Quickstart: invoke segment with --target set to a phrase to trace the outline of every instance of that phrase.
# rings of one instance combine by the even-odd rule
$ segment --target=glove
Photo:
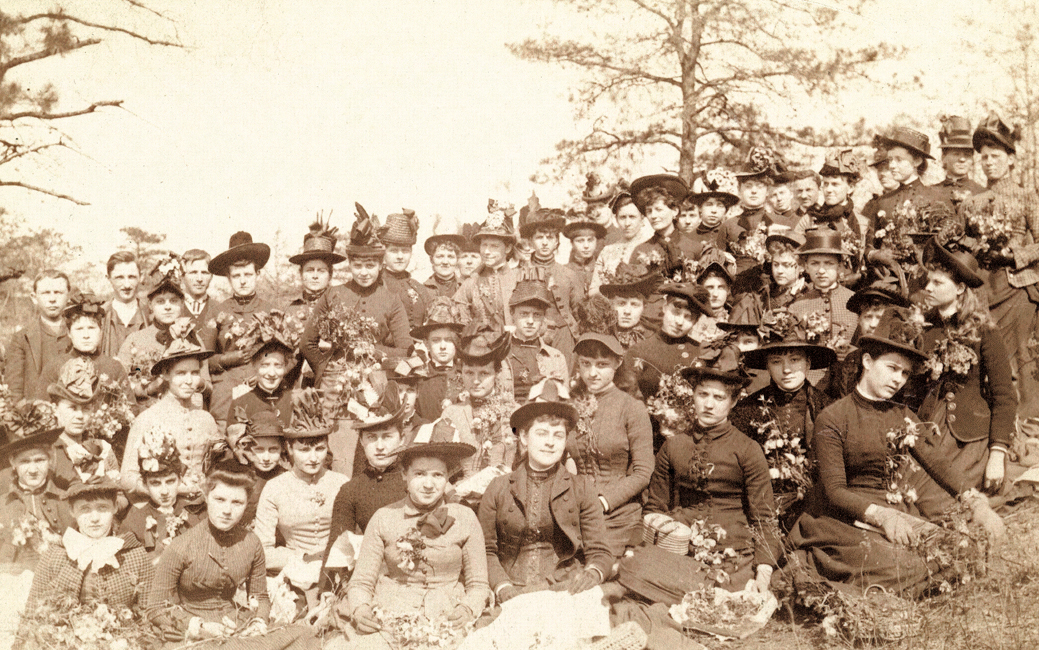
[[[756,577],[748,581],[745,587],[745,591],[764,594],[768,593],[770,589],[771,578],[773,573],[773,566],[765,564],[759,564],[756,568]]]
[[[454,627],[462,627],[470,621],[476,618],[475,617],[469,608],[462,604],[457,604],[452,613],[447,617],[447,621]]]
[[[592,588],[600,584],[600,580],[599,573],[592,569],[586,568],[582,570],[571,575],[567,589],[568,593],[572,595],[580,593]]]
[[[496,598],[499,604],[503,603],[519,595],[522,593],[520,589],[514,585],[507,585],[498,590]]]
[[[987,498],[975,489],[967,491],[960,497],[961,501],[970,507],[972,514],[972,520],[980,525],[985,531],[990,542],[994,545],[1000,544],[1006,537],[1005,525],[1001,518],[989,506]]]
[[[1005,472],[1005,453],[1000,449],[991,449],[984,476],[984,487],[986,491],[993,493],[998,493],[1003,484]]]
[[[368,605],[362,605],[355,610],[352,617],[355,627],[360,634],[372,634],[381,630],[381,625],[375,617],[371,607]]]
[[[871,504],[867,509],[865,514],[871,523],[882,529],[886,538],[893,543],[908,546],[916,545],[917,535],[909,518],[896,510]]]

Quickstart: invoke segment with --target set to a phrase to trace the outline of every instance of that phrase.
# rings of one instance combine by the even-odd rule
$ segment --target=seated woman
[[[197,396],[202,387],[202,369],[204,361],[214,353],[203,349],[193,331],[188,329],[182,338],[173,338],[160,358],[151,368],[152,376],[162,378],[166,390],[160,400],[138,415],[131,427],[120,472],[123,489],[143,497],[147,496],[147,490],[141,478],[138,462],[139,447],[145,432],[161,427],[171,430],[174,434],[180,459],[186,468],[179,490],[181,494],[192,496],[201,493],[203,455],[210,442],[222,438],[214,418],[202,408]]]
[[[642,508],[640,496],[649,483],[653,468],[653,436],[651,423],[645,406],[637,399],[616,387],[614,378],[622,361],[623,349],[615,337],[599,334],[584,334],[575,346],[576,371],[578,376],[571,401],[580,416],[577,426],[569,428],[567,450],[578,475],[585,476],[598,496],[605,519],[605,542],[614,558],[619,558],[627,546],[636,545],[641,537]]]
[[[328,436],[335,422],[323,415],[320,395],[314,388],[295,392],[293,400],[292,424],[283,430],[284,451],[291,469],[271,480],[264,487],[257,506],[254,529],[263,547],[267,569],[276,573],[283,570],[291,583],[305,592],[310,608],[317,603],[316,585],[319,579],[321,564],[328,541],[333,503],[340,489],[349,480],[343,475],[329,470]],[[284,546],[276,545],[278,532],[284,540]]]
[[[459,335],[463,328],[461,315],[453,300],[437,297],[430,304],[423,325],[413,329],[410,334],[415,340],[423,342],[428,358],[425,369],[427,375],[417,383],[417,401],[416,410],[419,417],[432,421],[440,417],[445,405],[455,401],[462,388],[459,369],[456,357],[460,342]]]
[[[255,482],[250,471],[226,449],[221,453],[211,453],[205,464],[205,495],[208,519],[174,540],[161,557],[145,602],[147,616],[159,638],[171,643],[227,636],[232,631],[241,636],[264,634],[271,605],[267,590],[264,554],[260,540],[240,523]],[[268,648],[309,647],[304,641],[312,638],[312,632],[300,627],[290,627],[266,633],[262,639],[249,639],[249,647]],[[248,607],[236,603],[235,592],[243,587],[246,600],[256,604]],[[234,623],[234,631],[225,627],[227,621]]]
[[[712,584],[734,591],[744,589],[767,592],[773,572],[781,553],[775,522],[775,506],[767,462],[761,447],[727,421],[736,396],[749,380],[728,348],[712,359],[698,358],[693,366],[679,371],[693,389],[693,429],[667,439],[659,451],[647,494],[646,523],[665,536],[684,525],[697,528],[707,537],[713,538],[718,544],[692,557],[674,554],[658,546],[646,545],[635,548],[634,556],[623,558],[620,564],[620,582],[630,592],[653,603],[677,604],[687,592]]]
[[[119,527],[120,533],[132,533],[148,553],[153,563],[157,563],[162,553],[176,537],[203,519],[205,504],[200,496],[188,497],[179,493],[181,478],[185,469],[179,458],[174,435],[169,429],[157,428],[146,433],[138,450],[140,474],[148,494],[148,501],[130,508]]]
[[[645,266],[622,263],[616,267],[615,273],[607,276],[604,282],[599,288],[601,295],[610,300],[617,316],[617,338],[626,350],[650,336],[651,330],[641,321],[647,301],[661,280],[660,274],[652,272]]]
[[[65,493],[75,525],[65,530],[61,544],[53,546],[41,559],[36,571],[26,607],[28,615],[43,604],[71,602],[90,606],[103,603],[113,608],[123,607],[135,608],[153,580],[154,566],[144,549],[131,532],[112,537],[120,489],[114,481],[106,478],[74,483]]]
[[[243,421],[239,418],[247,418],[240,409],[237,416],[238,420],[228,427],[228,443],[240,460],[251,466],[256,483],[241,523],[251,529],[263,489],[269,481],[285,473],[288,464],[284,455],[283,433],[284,428],[281,420],[274,410],[259,410]]]
[[[906,382],[916,366],[926,359],[918,349],[922,323],[912,322],[904,309],[889,307],[873,334],[861,337],[862,374],[854,392],[829,406],[818,419],[812,449],[818,464],[820,489],[813,502],[793,526],[788,541],[795,550],[790,561],[795,566],[803,566],[827,579],[866,588],[872,585],[915,593],[927,586],[927,579],[939,566],[911,547],[927,523],[915,515],[912,494],[901,478],[905,464],[890,451],[889,437],[904,434],[926,437],[929,433],[908,407],[889,400]],[[997,539],[1003,532],[1002,522],[989,508],[986,500],[975,490],[959,495],[977,520]],[[942,485],[954,485],[956,478],[947,464],[937,463],[924,468],[928,477]],[[956,497],[947,493],[945,506],[953,505]],[[898,468],[892,473],[889,460]]]
[[[742,354],[747,368],[767,371],[771,379],[770,384],[739,401],[732,409],[729,419],[734,426],[763,447],[768,463],[781,524],[787,530],[802,512],[804,501],[815,479],[809,455],[815,424],[822,412],[833,400],[806,380],[808,370],[828,367],[835,359],[835,353],[828,348],[807,343],[803,324],[784,310],[774,314],[766,313],[760,330],[766,335],[764,346]]]
[[[433,622],[445,621],[459,628],[476,619],[484,609],[490,596],[487,579],[487,561],[483,535],[476,514],[466,506],[446,502],[444,495],[451,475],[457,473],[460,463],[477,451],[467,443],[415,443],[397,453],[407,489],[407,497],[377,511],[367,527],[346,598],[337,605],[338,616],[352,620],[353,626],[342,626],[351,648],[391,648],[380,632],[395,617],[416,613]]]
[[[94,363],[85,357],[71,358],[63,365],[56,382],[48,386],[47,390],[62,432],[54,446],[54,482],[59,488],[66,489],[73,483],[107,475],[117,480],[119,476],[119,464],[112,446],[104,439],[86,437],[87,427],[98,397],[97,390],[99,379]]]
[[[574,407],[561,401],[561,386],[552,380],[544,380],[530,391],[535,397],[512,415],[511,422],[527,452],[525,460],[512,473],[493,479],[480,503],[479,517],[485,539],[489,578],[499,604],[521,593],[564,587],[572,594],[597,586],[612,574],[613,556],[608,545],[602,505],[599,500],[596,487],[588,477],[572,475],[563,465],[569,432],[576,430],[579,416]]]
[[[250,417],[260,410],[271,410],[277,414],[284,426],[289,424],[292,411],[292,383],[286,380],[286,376],[296,365],[296,357],[291,346],[279,337],[273,337],[261,344],[251,356],[250,361],[255,379],[255,385],[249,390],[233,399],[226,420],[229,424],[235,422],[238,409],[244,411],[245,416]]]

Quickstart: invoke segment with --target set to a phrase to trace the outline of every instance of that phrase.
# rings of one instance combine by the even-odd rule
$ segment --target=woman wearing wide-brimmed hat
[[[65,489],[74,482],[111,474],[118,479],[119,461],[110,443],[102,438],[91,439],[86,435],[88,422],[99,398],[98,387],[100,379],[96,368],[89,359],[70,359],[63,365],[55,382],[48,386],[48,393],[60,426],[64,430],[54,446],[54,482],[59,487]]]
[[[669,174],[655,174],[638,178],[632,182],[629,191],[636,207],[646,218],[654,233],[649,239],[635,247],[628,261],[648,265],[659,265],[668,270],[679,267],[683,259],[697,260],[703,252],[704,244],[688,237],[676,229],[675,223],[681,203],[689,194],[688,186],[680,177]]]
[[[928,444],[928,438],[935,435],[933,424],[921,423],[909,407],[891,400],[927,358],[920,350],[921,322],[914,320],[907,311],[892,306],[871,335],[860,338],[863,372],[854,392],[826,408],[816,422],[812,447],[819,470],[819,491],[807,510],[792,527],[788,539],[794,550],[792,562],[830,581],[849,583],[863,589],[876,585],[913,595],[943,578],[938,563],[912,547],[918,539],[936,528],[917,515],[915,491],[905,482],[901,469],[892,474],[891,467],[906,468],[905,461],[890,450],[900,443],[901,454],[913,454],[924,466],[924,479],[949,487],[959,482],[954,470],[945,463],[926,463],[914,446]],[[946,506],[954,506],[957,496],[996,543],[1003,535],[1003,524],[976,490],[953,495],[947,493]]]
[[[917,411],[919,418],[938,424],[942,436],[929,438],[916,448],[919,454],[950,467],[959,481],[952,486],[957,494],[971,488],[998,493],[1003,486],[1017,406],[1010,365],[1002,337],[976,292],[984,284],[977,263],[969,252],[950,251],[932,239],[925,250],[925,264],[929,275],[925,293],[929,311],[926,316],[929,325],[923,332],[922,352],[929,357],[916,391],[923,400]],[[932,491],[919,487],[917,506],[925,517],[938,515],[937,507],[947,502],[947,493],[933,491],[933,485]]]
[[[336,607],[337,615],[353,623],[344,630],[349,648],[393,648],[382,634],[389,634],[390,617],[416,614],[426,621],[436,623],[447,622],[459,628],[480,616],[489,599],[485,542],[477,515],[467,506],[446,501],[445,492],[460,463],[477,451],[466,443],[413,443],[397,453],[408,493],[404,498],[377,511],[366,529],[346,596]]]
[[[224,424],[233,395],[234,388],[249,381],[251,374],[247,350],[238,347],[236,334],[255,313],[268,311],[276,306],[257,294],[257,277],[269,260],[271,250],[268,245],[254,242],[248,232],[240,231],[231,236],[228,249],[209,260],[209,270],[213,275],[226,277],[232,291],[231,297],[215,306],[209,322],[200,324],[200,338],[204,347],[214,352],[207,365],[213,384],[213,392],[209,402],[209,410],[217,421]]]
[[[145,432],[158,427],[168,427],[174,432],[180,458],[187,468],[180,490],[182,494],[195,495],[201,491],[202,463],[206,447],[212,440],[221,438],[220,431],[213,416],[198,405],[196,395],[202,387],[202,368],[213,352],[202,348],[193,329],[182,332],[183,337],[173,338],[159,360],[155,362],[150,371],[153,377],[162,377],[165,391],[158,401],[138,415],[131,427],[120,471],[120,483],[128,493],[146,494],[138,466],[138,450]]]
[[[460,257],[463,252],[468,250],[469,242],[461,232],[462,228],[453,226],[448,232],[449,225],[453,222],[438,215],[434,219],[432,235],[423,241],[423,249],[429,257],[433,273],[424,283],[432,299],[438,297],[453,298],[462,281],[459,265]]]
[[[768,593],[772,573],[781,554],[769,468],[761,447],[731,424],[728,415],[749,378],[740,366],[737,354],[724,350],[698,360],[680,373],[692,388],[691,430],[668,437],[658,453],[647,493],[645,526],[663,536],[681,527],[697,526],[704,538],[714,538],[717,544],[711,552],[720,556],[718,564],[667,551],[661,546],[646,544],[635,549],[634,556],[621,559],[619,575],[621,585],[650,602],[672,604],[680,602],[685,594],[709,584],[733,591],[748,589]],[[711,576],[720,566],[726,575]],[[713,530],[716,525],[725,531],[724,537]]]
[[[300,321],[305,322],[310,315],[318,299],[326,293],[331,284],[335,265],[342,263],[347,258],[336,251],[338,229],[330,226],[327,219],[323,221],[320,215],[310,226],[309,230],[304,236],[302,251],[288,258],[289,263],[298,266],[301,280],[301,296],[292,300],[288,306],[287,312],[296,316]]]
[[[386,249],[377,236],[378,223],[358,204],[358,213],[350,234],[350,242],[346,249],[352,278],[349,283],[332,287],[316,302],[311,316],[308,320],[300,344],[301,352],[315,371],[315,385],[321,387],[327,367],[342,358],[346,351],[322,347],[320,329],[330,310],[372,318],[377,327],[376,349],[384,356],[404,358],[413,341],[410,336],[407,312],[401,299],[392,293],[380,280]]]

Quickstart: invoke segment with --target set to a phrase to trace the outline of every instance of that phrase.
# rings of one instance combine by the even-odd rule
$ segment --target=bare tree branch
[[[4,181],[0,180],[0,187],[19,187],[31,191],[45,194],[57,198],[68,201],[80,206],[86,206],[90,204],[74,197],[51,190],[19,181]]]
[[[80,49],[101,43],[101,39],[95,38],[80,41],[73,45],[65,49],[58,51],[46,49],[35,52],[11,59],[5,63],[0,64],[0,80],[10,70],[24,64]]]
[[[59,113],[53,113],[42,111],[26,111],[4,115],[0,113],[0,121],[16,121],[16,120],[33,118],[41,120],[49,120],[62,119],[94,113],[98,109],[104,107],[118,107],[122,105],[123,100],[111,100],[91,103],[88,107],[78,110]]]
[[[182,48],[183,44],[159,39],[154,39],[132,30],[112,25],[97,23],[83,19],[59,11],[34,14],[20,17],[14,21],[18,24],[26,24],[42,20],[48,20],[70,22],[87,27],[115,33],[120,33],[152,45]]]

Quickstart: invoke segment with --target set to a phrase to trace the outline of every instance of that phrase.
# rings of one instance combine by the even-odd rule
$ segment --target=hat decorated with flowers
[[[385,253],[385,248],[378,237],[379,223],[377,218],[367,212],[359,203],[355,203],[356,212],[355,219],[350,232],[349,243],[346,249],[348,256],[363,258],[376,258],[381,260]]]
[[[599,173],[593,171],[586,174],[586,178],[585,187],[582,193],[582,198],[587,205],[605,204],[609,202],[614,194],[614,188],[605,182],[602,178]]]
[[[754,179],[771,181],[774,176],[786,170],[786,166],[773,149],[767,147],[755,146],[751,147],[741,168],[735,175],[740,182]]]
[[[463,364],[480,366],[492,363],[499,363],[507,357],[511,346],[511,337],[507,331],[496,336],[493,332],[477,327],[475,332],[469,335],[463,332],[461,345],[458,350],[457,357]]]
[[[55,400],[65,399],[75,404],[84,405],[92,403],[95,399],[99,378],[95,365],[90,359],[83,357],[74,357],[65,362],[60,369],[58,380],[47,387],[48,396]]]
[[[767,369],[767,362],[769,354],[792,350],[802,350],[809,360],[811,369],[819,369],[828,368],[837,359],[834,350],[810,341],[808,329],[803,321],[790,312],[785,310],[766,311],[762,315],[757,331],[762,343],[759,348],[743,353],[743,360],[748,368],[763,370]]]
[[[606,274],[598,291],[605,297],[610,298],[617,296],[625,296],[636,295],[644,298],[653,292],[656,287],[662,280],[661,273],[641,264],[630,264],[623,262],[616,267],[615,272]]]
[[[159,376],[171,365],[183,359],[190,358],[197,358],[200,362],[214,355],[214,351],[206,350],[200,343],[194,324],[188,319],[178,320],[177,327],[169,328],[170,341],[158,361],[153,364],[151,371],[152,376]]]
[[[181,257],[169,251],[158,260],[148,275],[150,287],[146,295],[150,299],[161,293],[171,293],[183,299],[185,295],[182,286],[183,274]]]
[[[744,369],[740,356],[739,350],[729,344],[704,348],[690,367],[683,368],[678,372],[689,384],[695,387],[699,382],[712,379],[721,381],[726,384],[743,388],[750,383],[751,379]]]
[[[8,443],[0,448],[0,462],[5,460],[24,450],[31,449],[49,449],[60,436],[63,430],[59,425],[53,404],[40,400],[21,400],[16,403],[12,402],[5,386],[0,397],[0,423]]]
[[[598,239],[604,239],[607,234],[607,230],[605,226],[591,219],[587,213],[579,213],[571,209],[565,214],[566,222],[562,231],[564,236],[571,240],[583,235],[591,235]]]
[[[727,207],[731,207],[740,202],[738,184],[736,176],[732,171],[720,167],[706,171],[694,180],[691,192],[692,201],[698,205],[702,205],[706,200],[714,198],[720,200]]]
[[[184,466],[180,459],[174,431],[166,425],[157,424],[149,429],[143,434],[138,451],[138,465],[142,474],[164,474],[170,471],[180,474],[184,471]]]
[[[363,412],[356,412],[357,421],[354,426],[359,432],[391,426],[398,423],[404,414],[405,406],[398,383],[389,380],[384,373],[372,373],[370,380],[374,389],[368,404],[364,405]]]
[[[437,296],[428,306],[423,324],[413,329],[410,333],[413,338],[421,340],[426,338],[433,330],[445,328],[459,333],[464,329],[463,316],[459,307],[451,298],[444,296]]]
[[[855,183],[861,178],[862,172],[862,163],[859,157],[850,149],[842,149],[829,152],[822,167],[819,172],[820,176],[826,177],[831,176],[843,176],[848,179],[849,183]]]
[[[417,235],[419,227],[419,221],[414,210],[402,208],[402,212],[388,215],[384,224],[378,231],[379,240],[385,245],[390,244],[405,246],[413,246],[417,241]]]
[[[513,226],[513,218],[516,214],[516,210],[512,205],[500,204],[492,198],[488,200],[488,216],[470,238],[479,245],[479,241],[484,238],[491,237],[503,240],[510,244],[515,244],[516,237]]]
[[[302,252],[290,257],[288,261],[292,264],[303,266],[306,262],[316,259],[326,261],[330,266],[345,261],[346,257],[335,252],[337,241],[338,229],[329,225],[330,213],[327,219],[320,212],[316,219],[309,227],[309,231],[304,235],[303,248]]]
[[[859,347],[864,347],[868,344],[878,345],[883,349],[898,352],[916,361],[925,361],[926,355],[921,351],[922,341],[922,334],[926,323],[917,309],[904,309],[899,307],[891,306],[885,310],[878,325],[872,334],[859,337]]]

